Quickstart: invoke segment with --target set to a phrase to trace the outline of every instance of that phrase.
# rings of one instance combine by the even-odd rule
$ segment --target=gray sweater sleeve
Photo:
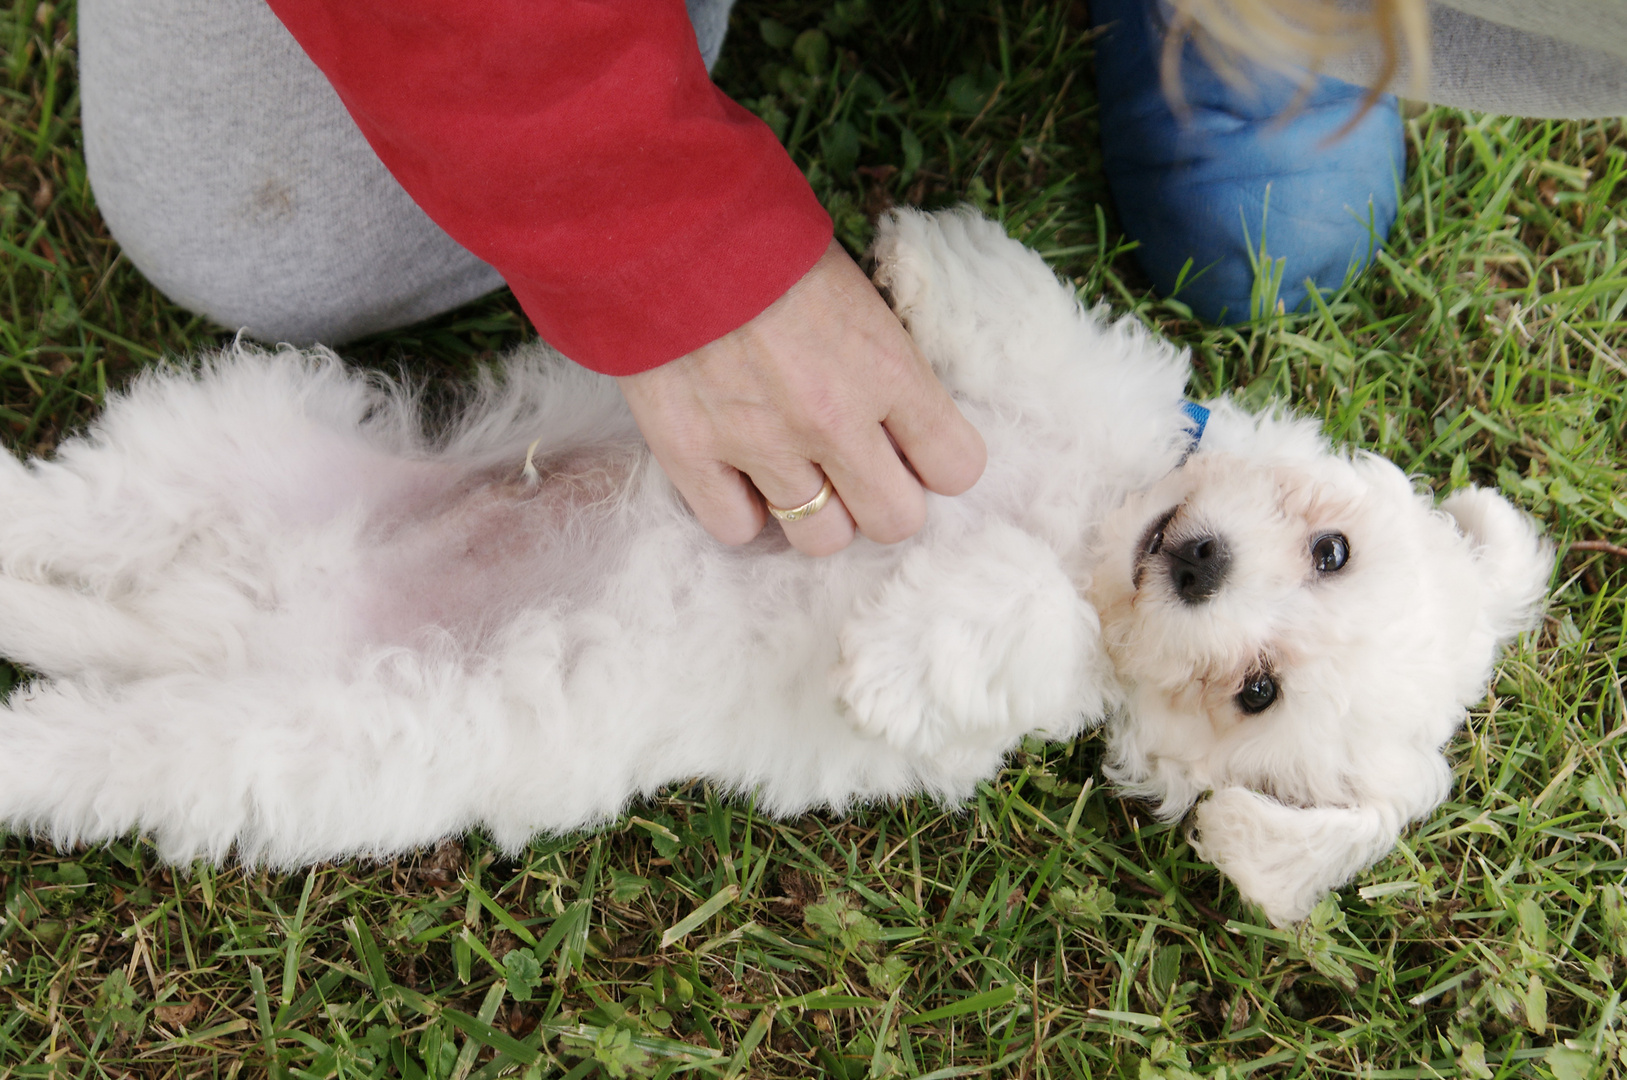
[[[1424,88],[1427,101],[1526,117],[1584,118],[1627,114],[1627,0],[1453,0],[1451,5],[1430,0],[1431,64]],[[1359,85],[1372,85],[1382,70],[1376,46],[1334,57],[1321,66],[1326,73]],[[1416,96],[1409,70],[1401,70],[1385,88],[1407,96]]]

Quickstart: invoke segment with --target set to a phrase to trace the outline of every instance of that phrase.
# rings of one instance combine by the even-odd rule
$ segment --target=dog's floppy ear
[[[1214,792],[1196,810],[1196,834],[1190,839],[1199,856],[1221,868],[1245,899],[1259,906],[1274,925],[1284,926],[1304,918],[1327,893],[1343,884],[1391,850],[1404,823],[1403,816],[1387,805],[1292,807],[1243,787],[1225,787]]]
[[[1498,494],[1485,488],[1469,487],[1449,495],[1439,508],[1453,519],[1459,531],[1473,546],[1473,558],[1480,569],[1490,630],[1500,642],[1528,628],[1539,615],[1552,570],[1554,554],[1551,546],[1541,535],[1533,522]]]

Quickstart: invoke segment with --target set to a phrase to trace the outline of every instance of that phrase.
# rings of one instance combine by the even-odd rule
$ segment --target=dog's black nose
[[[1228,572],[1231,560],[1230,554],[1220,537],[1206,535],[1195,537],[1165,548],[1163,553],[1167,563],[1172,583],[1177,595],[1187,604],[1198,604],[1208,601],[1218,592]]]

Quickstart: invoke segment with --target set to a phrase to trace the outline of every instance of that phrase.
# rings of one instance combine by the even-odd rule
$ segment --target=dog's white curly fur
[[[699,775],[779,815],[920,791],[959,800],[1027,733],[1062,739],[1110,716],[1110,774],[1172,818],[1198,804],[1199,845],[1273,921],[1291,920],[1388,849],[1403,826],[1444,798],[1450,777],[1440,749],[1482,691],[1499,644],[1525,625],[1540,602],[1551,557],[1528,521],[1489,491],[1462,491],[1436,511],[1390,463],[1332,453],[1312,423],[1216,405],[1201,447],[1184,464],[1186,357],[1127,320],[1111,324],[1082,309],[1041,259],[974,214],[897,212],[880,225],[877,279],[990,447],[988,473],[966,496],[930,499],[926,528],[893,548],[861,541],[828,560],[798,556],[774,529],[742,549],[720,546],[702,532],[643,446],[612,382],[532,348],[484,379],[448,433],[426,434],[415,395],[318,352],[227,350],[196,368],[146,373],[49,462],[0,461],[0,652],[40,673],[0,711],[0,821],[68,844],[148,831],[168,860],[239,857],[280,865],[400,851],[478,826],[512,850],[535,833],[595,825],[661,785]],[[1184,602],[1160,559],[1144,553],[1150,526],[1174,509],[1167,535],[1223,535],[1233,566],[1213,599]],[[1264,663],[1281,683],[1280,701],[1256,717],[1238,709],[1240,683]],[[1351,560],[1337,575],[1314,571],[1310,545],[1327,531],[1348,536]]]

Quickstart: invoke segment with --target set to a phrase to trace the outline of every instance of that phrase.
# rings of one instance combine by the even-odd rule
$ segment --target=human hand
[[[800,506],[816,496],[828,475],[837,493],[820,511],[800,520],[781,522],[790,543],[809,556],[834,553],[852,541],[855,530],[880,543],[897,542],[915,533],[926,519],[923,487],[943,495],[961,494],[981,475],[987,458],[983,439],[959,411],[893,313],[842,247],[834,240],[818,263],[788,291],[749,323],[687,355],[657,368],[617,380],[656,458],[709,533],[725,543],[742,544],[759,534],[767,519],[763,499],[782,509]]]

